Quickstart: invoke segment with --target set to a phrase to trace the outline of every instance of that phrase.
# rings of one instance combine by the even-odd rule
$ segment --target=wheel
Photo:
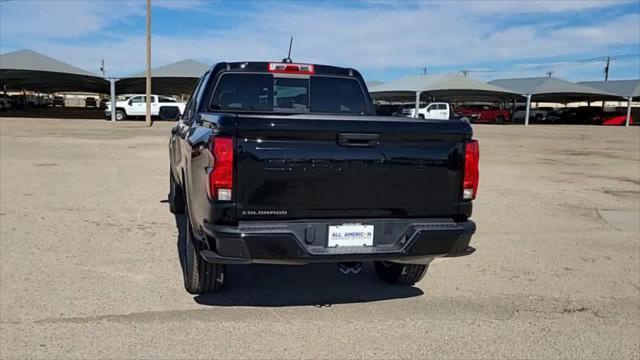
[[[418,117],[421,119],[425,119],[425,116],[423,114],[419,114]]]
[[[186,209],[186,220],[184,241],[182,245],[182,257],[184,285],[187,292],[194,295],[199,294],[213,293],[220,290],[223,286],[225,269],[223,264],[215,264],[207,262],[199,255],[200,251],[205,249],[205,244],[193,238],[193,233],[189,216],[188,209]]]
[[[500,116],[502,115],[496,117],[496,123],[499,124],[503,124],[505,120],[504,116]]]
[[[536,114],[534,118],[535,123],[541,123],[543,118],[543,115],[541,114]]]
[[[410,286],[421,280],[427,272],[428,265],[414,264],[401,264],[382,261],[383,262],[375,262],[374,264],[376,272],[379,278],[387,283],[399,285]]]
[[[122,121],[126,119],[126,115],[124,111],[120,110],[116,110],[116,121]]]
[[[182,189],[175,181],[172,173],[170,168],[169,172],[170,182],[170,190],[168,196],[168,200],[170,212],[174,214],[180,214],[184,213],[185,206],[184,203],[184,194]]]

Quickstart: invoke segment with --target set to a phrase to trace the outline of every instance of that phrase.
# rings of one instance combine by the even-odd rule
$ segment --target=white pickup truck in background
[[[426,119],[443,120],[449,120],[451,117],[451,109],[449,104],[444,102],[434,102],[420,107],[418,113],[418,118]],[[402,115],[406,117],[415,117],[415,107],[410,107],[412,108],[407,108],[402,111]]]
[[[146,112],[146,96],[143,94],[134,94],[130,95],[127,95],[124,100],[116,100],[116,120],[120,121],[124,120],[128,117],[145,116]],[[186,103],[180,102],[176,99],[171,97],[159,95],[151,95],[151,116],[158,116],[161,107],[166,106],[174,106],[179,108],[180,114],[183,114],[185,109]],[[106,102],[105,117],[107,120],[111,120],[111,102]]]

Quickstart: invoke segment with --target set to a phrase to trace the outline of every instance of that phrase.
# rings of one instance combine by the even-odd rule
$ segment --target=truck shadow
[[[414,297],[423,295],[423,291],[416,287],[404,287],[389,285],[379,281],[371,264],[365,264],[362,271],[355,275],[342,275],[335,264],[312,264],[303,266],[255,265],[228,265],[225,274],[225,286],[219,293],[195,296],[194,301],[199,304],[213,306],[236,306],[269,307],[302,306],[328,307],[335,304],[361,303]],[[183,259],[186,218],[182,215],[175,216],[178,231],[177,248],[182,270],[184,271]]]

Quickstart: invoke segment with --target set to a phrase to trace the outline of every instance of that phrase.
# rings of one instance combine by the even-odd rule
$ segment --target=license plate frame
[[[372,247],[374,238],[374,225],[362,224],[354,224],[346,223],[348,224],[330,225],[328,226],[327,237],[327,247],[331,248],[340,247]]]

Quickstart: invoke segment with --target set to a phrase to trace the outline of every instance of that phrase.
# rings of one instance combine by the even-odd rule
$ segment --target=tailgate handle
[[[381,134],[374,134],[352,133],[338,133],[338,144],[342,146],[359,147],[374,147],[380,144]]]

